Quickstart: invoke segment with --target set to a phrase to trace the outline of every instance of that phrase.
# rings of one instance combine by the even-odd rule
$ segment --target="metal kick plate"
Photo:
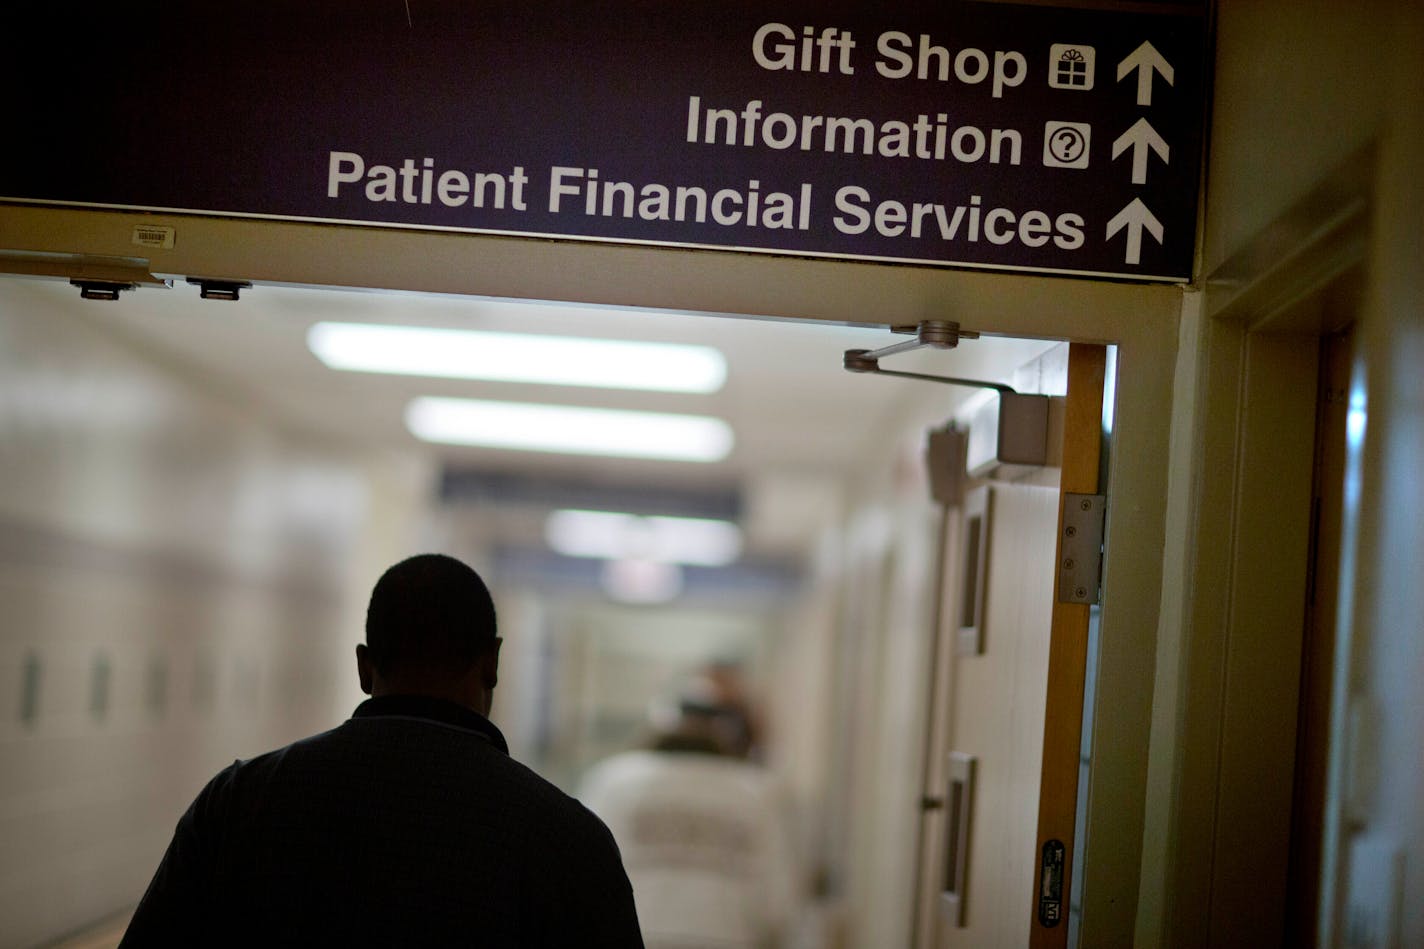
[[[1065,493],[1062,522],[1060,528],[1058,583],[1058,601],[1063,602],[1093,604],[1098,603],[1102,566],[1102,546],[1106,500],[1104,495],[1096,495]]]

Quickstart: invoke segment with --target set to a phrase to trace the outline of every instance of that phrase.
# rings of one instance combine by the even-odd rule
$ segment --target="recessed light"
[[[601,586],[610,598],[620,603],[639,604],[657,604],[669,602],[677,598],[683,590],[684,582],[683,570],[679,565],[653,561],[621,560],[609,560],[603,566],[600,573]]]
[[[727,422],[714,417],[580,407],[439,397],[418,397],[408,405],[405,418],[409,430],[420,439],[437,443],[544,452],[713,463],[727,457],[733,445],[733,433]]]
[[[703,566],[725,566],[736,561],[741,554],[742,538],[740,529],[729,521],[699,518],[639,515],[628,513],[565,509],[552,512],[545,523],[545,538],[553,550],[567,556],[599,558],[616,561],[645,561]]]
[[[721,352],[708,346],[654,342],[616,340],[375,324],[320,322],[309,328],[308,347],[328,367],[344,370],[417,376],[708,394],[719,390],[726,380],[726,362]]]

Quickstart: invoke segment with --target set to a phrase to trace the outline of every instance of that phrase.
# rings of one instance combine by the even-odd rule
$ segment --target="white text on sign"
[[[1028,60],[1021,52],[1000,50],[988,51],[975,47],[967,47],[954,51],[935,42],[929,34],[912,35],[899,31],[884,31],[876,38],[875,47],[878,56],[873,65],[879,76],[892,79],[913,78],[947,83],[952,78],[965,85],[976,86],[988,80],[993,98],[1002,98],[1005,89],[1020,86],[1028,76]],[[834,27],[805,26],[798,30],[786,24],[773,22],[762,25],[754,34],[751,47],[754,61],[763,69],[848,75],[856,74],[852,54],[858,44],[850,32]]]

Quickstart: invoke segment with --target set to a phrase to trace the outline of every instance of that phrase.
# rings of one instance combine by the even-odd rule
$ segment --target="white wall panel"
[[[0,946],[33,946],[137,902],[179,815],[204,781],[222,765],[341,721],[354,691],[351,654],[374,563],[405,553],[392,529],[367,544],[368,512],[385,507],[385,519],[411,522],[420,502],[407,477],[376,477],[383,463],[288,436],[254,412],[128,345],[102,325],[108,302],[58,310],[27,281],[0,279],[0,780]],[[39,668],[31,713],[26,719],[26,666]]]

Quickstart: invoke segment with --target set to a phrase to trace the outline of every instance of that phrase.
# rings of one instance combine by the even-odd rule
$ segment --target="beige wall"
[[[111,334],[102,323],[107,303],[83,304],[67,286],[60,306],[50,284],[0,277],[0,625],[0,945],[31,947],[136,903],[183,809],[205,779],[222,765],[341,721],[355,696],[351,652],[373,564],[399,549],[419,510],[418,480],[406,469],[283,435],[246,407],[181,376]]]
[[[1363,379],[1367,392],[1367,421],[1357,456],[1360,490],[1354,568],[1357,585],[1344,621],[1347,637],[1339,653],[1332,774],[1334,816],[1327,842],[1334,855],[1325,922],[1337,936],[1350,924],[1354,905],[1393,901],[1400,916],[1399,945],[1424,945],[1424,752],[1424,621],[1424,441],[1424,236],[1424,23],[1424,13],[1416,4],[1392,18],[1386,42],[1389,115],[1383,130],[1376,191],[1379,198],[1370,248],[1371,278],[1365,317]],[[1380,728],[1351,735],[1347,722],[1360,709],[1371,709]],[[1383,888],[1366,877],[1389,864],[1396,866]],[[1357,857],[1361,871],[1356,881],[1347,869]]]
[[[1136,945],[1253,945],[1280,926],[1276,873],[1286,848],[1279,818],[1291,755],[1251,754],[1243,739],[1291,740],[1290,721],[1277,722],[1298,646],[1288,627],[1305,574],[1299,503],[1284,512],[1272,547],[1253,485],[1262,471],[1279,470],[1269,503],[1279,505],[1302,486],[1300,409],[1314,398],[1310,361],[1319,325],[1294,324],[1274,333],[1261,323],[1311,293],[1345,266],[1364,259],[1369,277],[1357,321],[1364,350],[1360,392],[1368,399],[1368,423],[1356,456],[1359,487],[1355,526],[1345,545],[1347,591],[1340,648],[1331,804],[1336,821],[1327,831],[1326,894],[1327,945],[1340,944],[1345,919],[1389,921],[1368,905],[1396,903],[1402,915],[1392,946],[1424,943],[1424,834],[1421,830],[1424,715],[1420,709],[1419,575],[1424,575],[1419,446],[1424,443],[1419,366],[1424,289],[1420,286],[1421,152],[1422,18],[1418,4],[1273,1],[1218,4],[1217,55],[1200,297],[1191,294],[1182,327],[1173,440],[1186,468],[1171,489],[1162,620],[1158,642],[1151,765]],[[1348,739],[1344,722],[1362,708],[1388,709],[1383,730]],[[1351,855],[1364,855],[1372,881],[1352,889],[1347,868]],[[1282,425],[1261,426],[1252,406],[1275,397]],[[1346,821],[1344,807],[1363,775],[1371,790]],[[1248,817],[1268,799],[1275,801],[1262,821]],[[1255,898],[1241,898],[1242,873],[1253,883]],[[1275,571],[1270,582],[1249,579],[1263,570]]]

